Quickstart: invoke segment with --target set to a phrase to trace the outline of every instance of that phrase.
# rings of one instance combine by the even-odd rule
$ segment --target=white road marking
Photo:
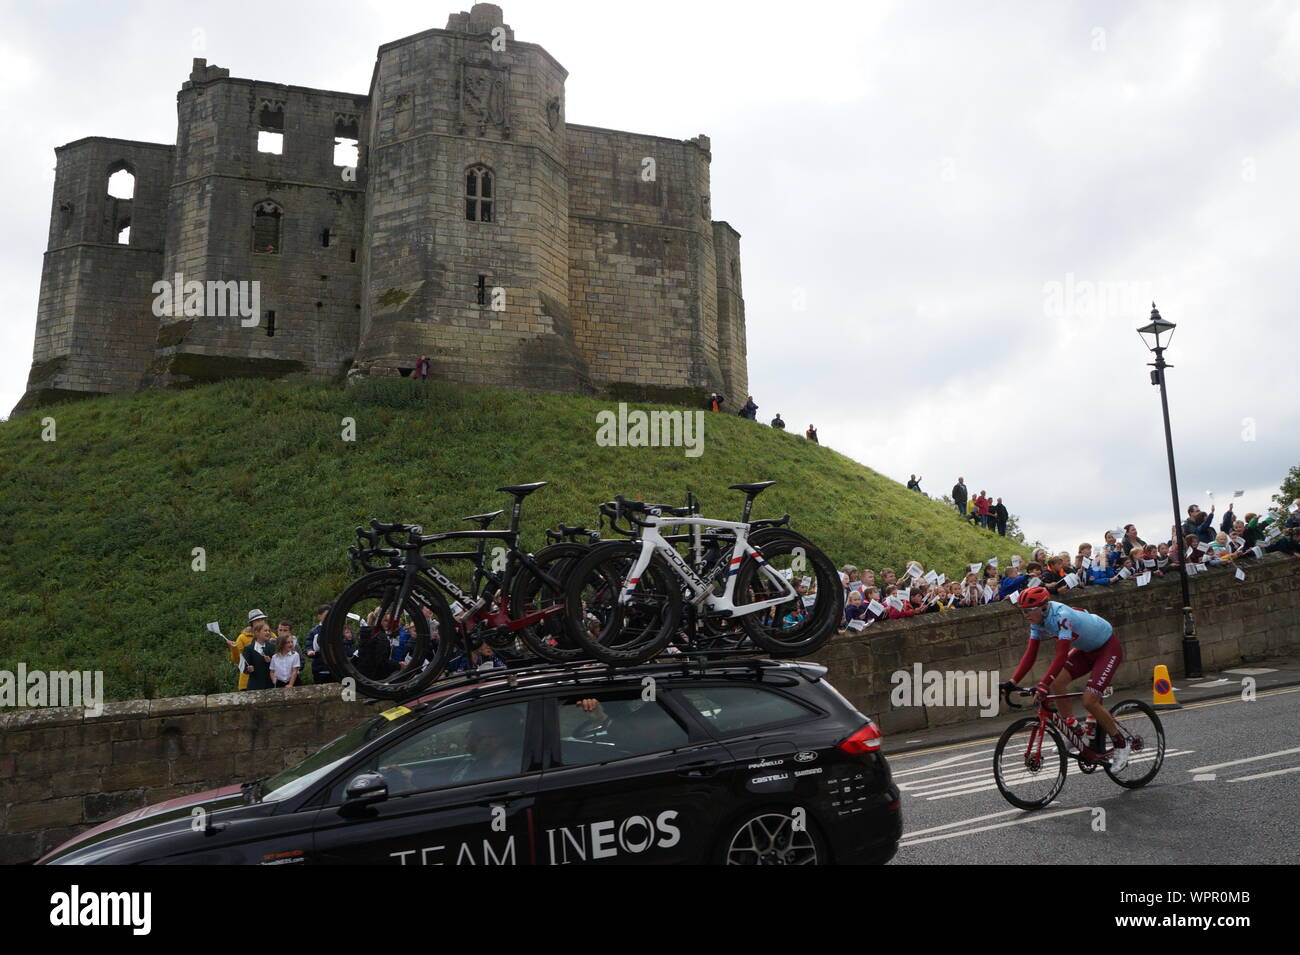
[[[1193,777],[1193,781],[1214,781],[1217,777],[1215,773],[1206,773],[1204,774],[1198,774]]]
[[[1027,813],[1023,818],[960,831],[929,836],[919,839],[911,839],[905,836],[898,848],[902,848],[928,842],[971,835],[983,832],[1023,824],[1029,822],[1045,820],[1085,812],[1091,812],[1091,808],[1087,806],[1045,814]]]
[[[985,778],[956,781],[946,785],[921,791],[909,790],[907,794],[925,798],[928,801],[972,794],[997,789],[996,779],[991,772]],[[1005,781],[1012,784],[1038,778],[1050,778],[1024,772],[1003,777]],[[1130,759],[1128,766],[1132,766],[1155,759],[1155,755],[1143,755]],[[1167,750],[1164,755],[1166,759],[1174,756],[1187,755],[1195,752],[1188,750]]]
[[[994,752],[993,748],[979,753],[962,753],[919,767],[892,773],[895,777],[920,773],[942,768],[950,768],[955,765],[961,765],[977,761],[990,755]]]
[[[1300,753],[1300,747],[1289,749],[1212,765],[1197,767],[1186,771],[1194,773],[1205,772],[1245,763],[1297,753]]]
[[[910,838],[969,824],[1010,815],[1020,814],[1024,810],[1012,809],[1006,811],[994,813],[942,825],[909,833],[905,833],[904,838]]]
[[[1227,780],[1233,782],[1248,781],[1300,771],[1300,766],[1252,775],[1244,777],[1238,777]]]

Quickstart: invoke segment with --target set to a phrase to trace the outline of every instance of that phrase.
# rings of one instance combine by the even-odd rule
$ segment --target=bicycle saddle
[[[778,482],[772,481],[765,481],[756,483],[731,485],[730,489],[737,490],[750,495],[756,495],[760,493],[765,489],[773,485]]]
[[[497,488],[497,491],[511,494],[520,499],[543,487],[547,486],[548,482],[538,482],[536,483],[501,487]]]
[[[479,523],[482,528],[486,528],[494,519],[503,513],[502,509],[497,511],[469,516],[461,518],[463,521]]]

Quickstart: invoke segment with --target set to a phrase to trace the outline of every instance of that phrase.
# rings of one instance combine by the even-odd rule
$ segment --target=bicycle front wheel
[[[1155,777],[1162,765],[1165,753],[1165,739],[1162,724],[1153,708],[1146,703],[1136,700],[1124,700],[1112,706],[1109,711],[1118,724],[1130,750],[1130,758],[1124,768],[1114,773],[1109,764],[1105,764],[1106,772],[1114,782],[1126,788],[1138,788],[1145,785]]]
[[[518,620],[540,611],[558,609],[558,612],[520,629],[519,636],[526,647],[542,659],[552,662],[569,662],[587,657],[587,650],[570,640],[564,621],[564,598],[563,583],[576,562],[587,554],[589,546],[577,543],[559,542],[543,548],[533,556],[534,563],[560,584],[560,589],[553,588],[526,566],[521,568],[511,587],[510,600],[511,616]]]
[[[566,582],[565,625],[571,640],[596,660],[614,665],[632,665],[646,661],[661,652],[677,632],[681,617],[681,583],[666,561],[656,553],[637,581],[628,582],[628,574],[642,552],[639,544],[610,542],[595,545],[586,556],[575,563]],[[628,598],[620,603],[620,593],[630,587]]]
[[[402,599],[406,572],[393,568],[372,572],[351,583],[333,603],[322,628],[321,639],[327,660],[341,679],[352,678],[361,694],[380,699],[409,698],[424,689],[443,672],[457,632],[455,619],[443,596],[426,582],[416,579]]]
[[[774,529],[757,533],[754,543],[764,559],[766,568],[751,555],[746,558],[737,574],[733,600],[737,605],[779,598],[783,589],[772,574],[780,575],[805,593],[783,604],[739,618],[740,624],[755,644],[775,655],[791,656],[812,653],[825,644],[841,622],[845,591],[833,563],[820,549],[797,533],[784,529]]]
[[[1046,807],[1059,794],[1065,783],[1067,771],[1067,755],[1065,745],[1056,731],[1049,726],[1045,728],[1036,717],[1025,717],[1012,723],[1003,733],[994,751],[994,776],[999,790],[1006,800],[1019,808],[1030,810]]]

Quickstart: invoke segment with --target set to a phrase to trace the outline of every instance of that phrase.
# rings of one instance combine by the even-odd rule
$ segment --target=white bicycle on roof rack
[[[596,659],[612,664],[638,664],[663,651],[674,638],[685,637],[689,649],[697,620],[739,623],[741,633],[759,647],[780,655],[804,654],[822,645],[839,624],[844,594],[834,565],[810,542],[787,527],[763,527],[751,541],[751,523],[703,518],[694,505],[680,508],[617,499],[600,507],[615,531],[634,540],[601,542],[573,567],[566,586],[565,619],[570,637]],[[777,568],[768,556],[773,553],[814,570],[817,585],[809,593],[801,592],[812,584],[812,575],[794,583],[795,568]],[[664,535],[663,528],[690,525],[691,535]],[[691,566],[673,544],[690,541]],[[766,485],[740,485],[751,496]]]

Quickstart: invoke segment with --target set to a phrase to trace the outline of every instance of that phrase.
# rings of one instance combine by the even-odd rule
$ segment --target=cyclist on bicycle
[[[1045,587],[1033,587],[1022,592],[1017,604],[1030,626],[1027,648],[1010,681],[1001,685],[1004,693],[1017,688],[1017,684],[1033,667],[1043,635],[1058,639],[1056,651],[1045,675],[1034,690],[1034,697],[1041,703],[1049,694],[1065,694],[1071,681],[1091,670],[1091,676],[1082,694],[1085,708],[1111,737],[1114,747],[1110,760],[1111,770],[1118,771],[1128,763],[1130,753],[1117,722],[1102,704],[1102,695],[1123,658],[1122,650],[1111,624],[1101,617],[1051,600],[1051,593]],[[1070,700],[1062,698],[1054,701],[1063,718],[1071,719],[1072,709]]]

